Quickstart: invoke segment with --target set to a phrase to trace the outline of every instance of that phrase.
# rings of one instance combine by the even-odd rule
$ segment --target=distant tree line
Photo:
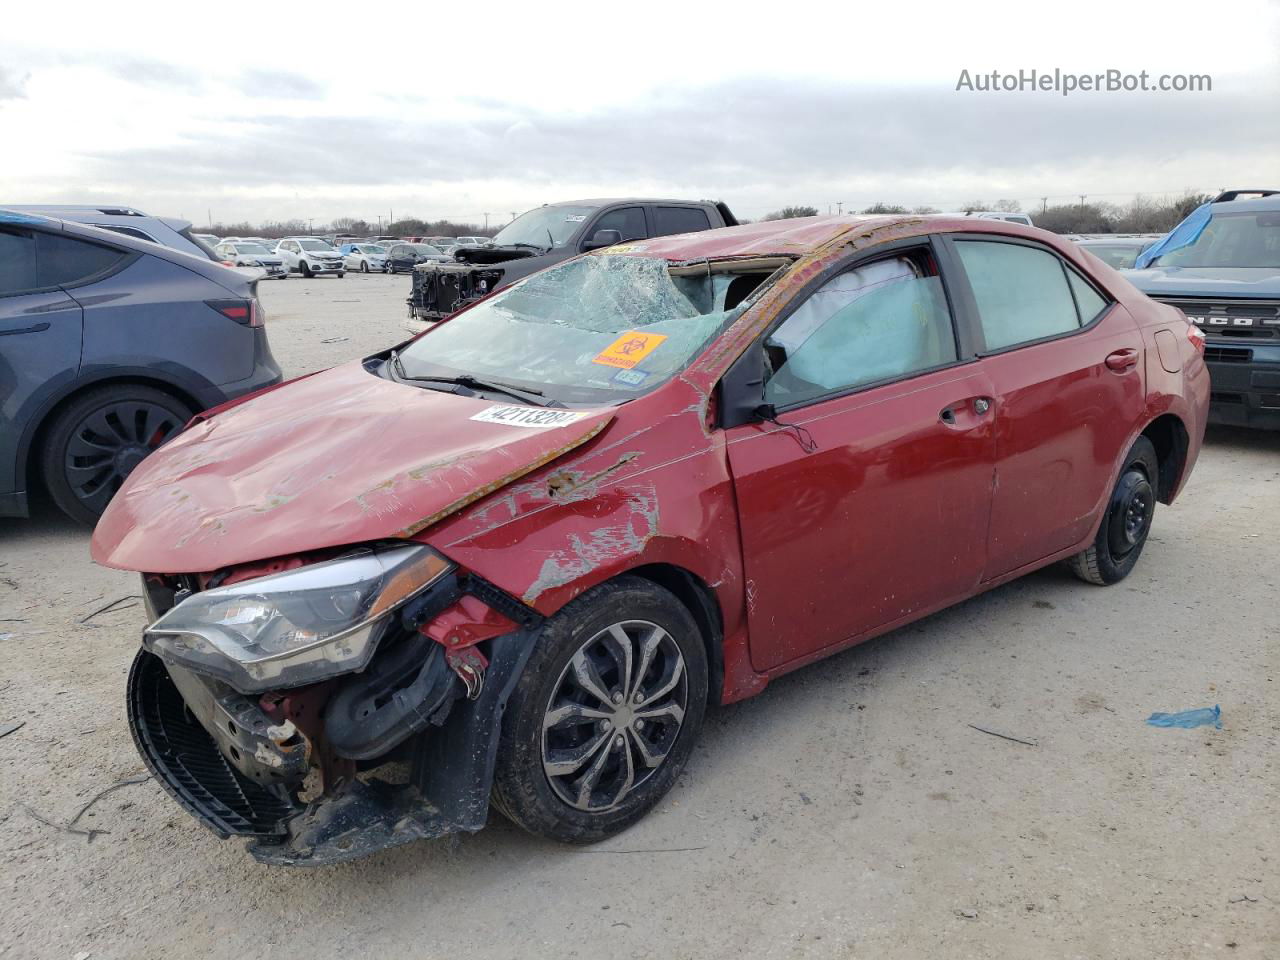
[[[1124,205],[1100,202],[1052,205],[1028,212],[1037,226],[1058,233],[1165,233],[1199,205],[1212,199],[1211,195],[1188,192],[1179,198],[1164,201],[1138,196]],[[901,205],[878,202],[857,212],[864,215],[887,214],[930,214],[945,212],[929,206],[906,207]],[[960,205],[954,212],[990,211],[1023,212],[1017,200],[1000,199],[992,203],[977,200]],[[819,210],[814,206],[797,205],[786,207],[768,214],[763,218],[770,221],[789,218],[818,216]]]
[[[193,232],[213,234],[220,237],[233,236],[253,236],[274,239],[291,236],[346,234],[361,237],[380,235],[392,236],[494,236],[498,231],[498,227],[487,228],[473,224],[443,220],[427,221],[415,218],[405,218],[381,225],[355,218],[343,217],[326,224],[317,224],[303,220],[271,221],[260,224],[247,222],[227,223],[221,222],[195,228]]]

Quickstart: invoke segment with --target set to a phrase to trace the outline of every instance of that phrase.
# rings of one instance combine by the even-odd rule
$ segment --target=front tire
[[[303,262],[300,267],[300,271],[303,277],[309,279],[313,278],[314,274],[309,265]]]
[[[368,274],[370,271],[369,265],[367,261],[361,261],[360,266],[360,271],[363,273]]]
[[[145,457],[182,429],[194,413],[187,405],[168,394],[152,387],[124,384],[88,390],[60,412],[50,426],[41,455],[42,476],[54,501],[67,515],[84,524],[93,526],[124,480]]]
[[[1110,498],[1095,540],[1087,549],[1069,558],[1066,563],[1075,575],[1084,581],[1098,585],[1109,585],[1124,579],[1134,568],[1142,552],[1152,524],[1157,496],[1158,460],[1153,444],[1146,436],[1138,438],[1129,452],[1119,478]]]
[[[592,843],[613,836],[645,816],[669,790],[687,763],[700,729],[707,701],[708,670],[703,638],[687,609],[668,591],[642,578],[626,576],[602,585],[570,603],[542,627],[533,653],[506,707],[495,772],[494,805],[513,822],[532,833],[563,842]]]

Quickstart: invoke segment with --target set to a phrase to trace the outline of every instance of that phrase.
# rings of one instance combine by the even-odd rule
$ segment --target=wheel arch
[[[1189,451],[1190,437],[1186,426],[1180,417],[1172,413],[1164,413],[1154,419],[1145,427],[1140,435],[1147,437],[1155,448],[1158,462],[1157,495],[1159,502],[1169,504],[1179,488]]]
[[[708,664],[708,700],[716,704],[721,701],[724,678],[723,641],[724,637],[723,618],[719,603],[714,592],[708,584],[690,570],[668,563],[651,563],[629,569],[621,574],[641,577],[671,592],[689,612],[701,633]]]

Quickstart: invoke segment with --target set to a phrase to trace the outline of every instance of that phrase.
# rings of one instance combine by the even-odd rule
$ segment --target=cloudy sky
[[[1137,193],[1158,195],[1280,183],[1280,3],[1259,0],[1051,5],[996,2],[820,5],[568,2],[546,3],[303,4],[309,24],[281,2],[221,5],[67,0],[54,4],[6,4],[0,43],[0,202],[121,202],[161,215],[219,221],[411,216],[498,222],[542,202],[588,196],[640,194],[724,198],[741,216],[756,217],[788,203],[856,208],[879,200],[947,209],[975,199],[1017,198],[1029,209],[1079,196],[1122,203]],[[1209,74],[1210,92],[957,92],[960,74],[1056,69],[1072,73]]]

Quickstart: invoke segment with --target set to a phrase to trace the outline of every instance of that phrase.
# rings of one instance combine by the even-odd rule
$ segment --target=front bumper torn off
[[[371,776],[357,776],[338,793],[302,803],[282,773],[280,783],[247,774],[234,762],[230,747],[243,748],[245,730],[234,744],[224,739],[223,750],[195,716],[163,660],[141,649],[130,671],[127,700],[130,726],[137,748],[157,781],[180,805],[221,838],[248,837],[250,853],[262,863],[293,866],[320,865],[359,858],[384,848],[458,832],[480,830],[486,822],[500,714],[532,647],[532,634],[522,630],[495,639],[486,681],[477,699],[458,701],[443,725],[410,741],[408,782],[391,783]]]

